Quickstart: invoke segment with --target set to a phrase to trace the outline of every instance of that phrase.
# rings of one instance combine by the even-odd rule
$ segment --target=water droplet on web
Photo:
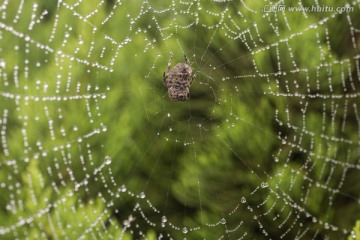
[[[324,227],[325,229],[329,229],[330,228],[328,223],[325,223]]]
[[[261,185],[262,188],[264,188],[268,187],[268,183],[264,182],[262,182]]]
[[[139,195],[140,198],[143,199],[145,198],[145,193],[143,192],[142,191]]]
[[[188,233],[188,230],[185,226],[182,230],[182,231],[184,234]]]
[[[222,224],[226,224],[226,219],[224,218],[222,218],[220,222]]]
[[[241,200],[242,203],[245,203],[246,202],[246,198],[244,197],[242,197]]]
[[[121,193],[122,192],[126,192],[127,189],[126,188],[123,184],[120,188]]]
[[[166,216],[162,216],[161,220],[163,223],[167,222],[167,220]]]
[[[110,164],[112,160],[111,159],[109,156],[106,156],[105,159],[105,164],[108,165]]]

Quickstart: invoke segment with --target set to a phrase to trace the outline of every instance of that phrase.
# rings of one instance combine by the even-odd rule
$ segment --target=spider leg
[[[166,87],[166,82],[167,76],[164,71],[163,76],[163,82]]]
[[[167,74],[170,70],[172,59],[174,55],[175,54],[171,53],[170,60],[169,58],[167,69],[166,74],[167,76]]]
[[[164,72],[163,76],[163,80],[165,87],[166,85],[166,80],[168,76],[169,71],[170,71],[172,59],[173,57],[173,53],[171,53],[170,59],[169,59],[166,72]]]
[[[196,77],[200,71],[200,68],[198,68],[194,74],[192,76],[190,80],[190,85],[191,85],[193,81]]]
[[[187,57],[186,56],[185,54],[184,57],[186,64],[189,64],[189,61]]]

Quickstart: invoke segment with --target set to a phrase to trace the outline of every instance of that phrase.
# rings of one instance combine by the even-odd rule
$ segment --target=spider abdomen
[[[194,76],[192,76],[192,68],[188,65],[188,61],[186,57],[185,58],[186,63],[180,63],[174,66],[174,67],[170,69],[172,57],[171,55],[168,65],[168,70],[164,74],[164,84],[167,88],[168,90],[168,94],[171,100],[176,101],[184,101],[188,99],[189,99],[189,89],[192,82],[194,78]]]
[[[167,81],[170,82],[179,83],[183,82],[184,84],[189,83],[190,85],[190,80],[192,72],[192,68],[186,64],[182,63],[180,63],[175,66],[175,67],[171,69],[168,75]]]

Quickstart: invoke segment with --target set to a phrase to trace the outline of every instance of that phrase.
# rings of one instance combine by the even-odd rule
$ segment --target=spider
[[[170,58],[168,63],[167,70],[163,75],[163,79],[165,87],[167,87],[169,96],[171,100],[176,101],[184,101],[189,99],[189,89],[192,83],[199,71],[198,69],[193,76],[192,73],[192,69],[189,65],[189,62],[186,56],[184,54],[185,63],[179,63],[174,67],[170,69],[173,56],[173,54],[171,54]]]

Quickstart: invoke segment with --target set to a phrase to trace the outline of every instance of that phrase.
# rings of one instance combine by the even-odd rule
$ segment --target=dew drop
[[[139,195],[140,198],[143,199],[145,198],[145,193],[143,192],[142,191]]]
[[[2,60],[1,62],[0,60],[0,67],[5,68],[6,66],[6,62]]]
[[[188,230],[185,226],[182,230],[182,231],[184,234],[188,233]]]
[[[127,189],[126,188],[123,184],[120,188],[121,193],[122,192],[126,192]]]
[[[220,222],[222,224],[226,224],[226,219],[224,218],[222,218]]]
[[[163,223],[167,222],[167,217],[166,216],[162,216],[161,220]]]
[[[242,203],[246,203],[246,198],[244,197],[242,197],[241,200]]]
[[[107,165],[111,164],[111,160],[112,161],[110,157],[108,156],[106,156],[105,159],[105,164]]]

